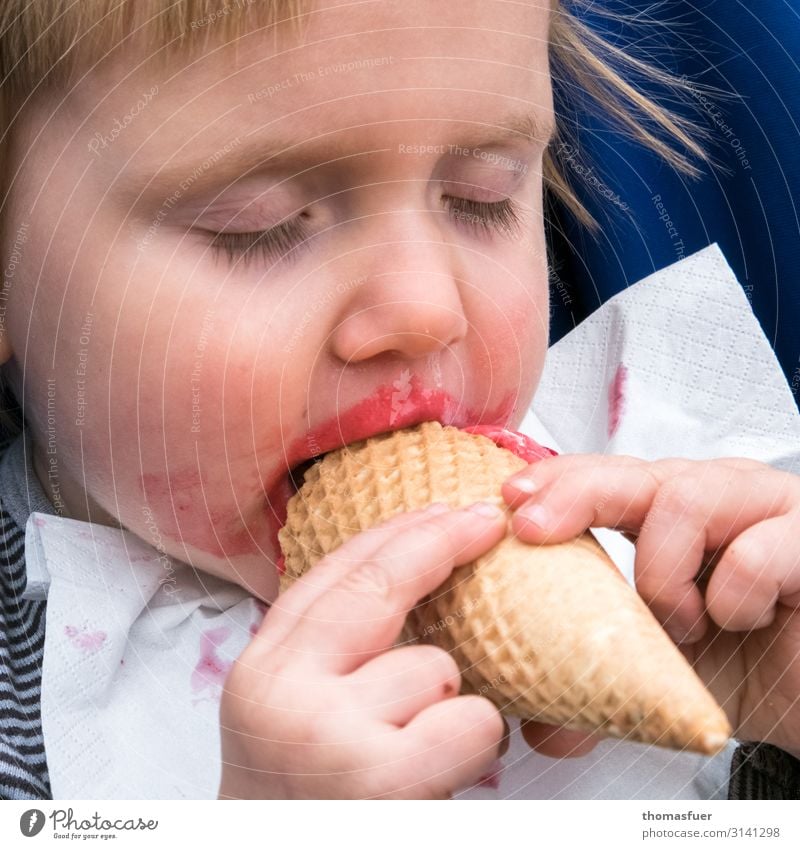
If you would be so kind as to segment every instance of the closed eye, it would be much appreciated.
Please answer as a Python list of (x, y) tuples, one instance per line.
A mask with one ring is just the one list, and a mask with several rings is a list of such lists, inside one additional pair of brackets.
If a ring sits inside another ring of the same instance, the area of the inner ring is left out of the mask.
[(508, 198), (495, 202), (479, 201), (447, 195), (444, 195), (443, 200), (446, 209), (451, 218), (457, 222), (469, 226), (486, 235), (492, 229), (509, 234), (514, 232), (520, 225), (520, 216), (516, 205), (512, 199)]
[[(311, 235), (307, 221), (308, 215), (304, 212), (272, 228), (259, 231), (235, 233), (216, 232), (210, 245), (213, 251), (222, 253), (231, 264), (241, 262), (246, 265), (258, 259), (268, 262), (287, 256), (307, 242)], [(492, 230), (510, 234), (518, 229), (520, 222), (517, 206), (510, 197), (496, 202), (480, 201), (443, 194), (442, 203), (448, 215), (456, 224), (466, 227), (483, 235), (488, 235)]]

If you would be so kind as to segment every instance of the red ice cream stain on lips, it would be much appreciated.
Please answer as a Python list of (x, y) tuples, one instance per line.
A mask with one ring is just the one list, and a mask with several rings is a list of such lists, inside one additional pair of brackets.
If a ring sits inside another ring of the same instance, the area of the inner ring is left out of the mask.
[(608, 395), (608, 434), (609, 438), (613, 437), (618, 429), (625, 411), (626, 401), (625, 393), (628, 375), (628, 369), (624, 364), (620, 363), (609, 386)]
[[(470, 422), (491, 421), (495, 424), (485, 426), (493, 430), (504, 430), (498, 423), (508, 421), (513, 410), (513, 396), (509, 392), (493, 410), (462, 409), (462, 405), (446, 391), (436, 388), (426, 388), (419, 376), (406, 369), (396, 380), (379, 386), (372, 394), (348, 409), (337, 414), (290, 444), (284, 459), (290, 468), (310, 458), (378, 434), (410, 427), (425, 421), (438, 421), (444, 425), (464, 427)], [(278, 555), (276, 567), (280, 574), (285, 570), (278, 540), (278, 531), (286, 524), (288, 500), (294, 495), (295, 489), (288, 476), (288, 468), (267, 489), (267, 517), (270, 524), (274, 548)]]

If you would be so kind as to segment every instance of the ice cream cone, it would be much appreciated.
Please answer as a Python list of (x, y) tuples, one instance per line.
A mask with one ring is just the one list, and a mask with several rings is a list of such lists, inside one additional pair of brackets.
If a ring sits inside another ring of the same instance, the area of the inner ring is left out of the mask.
[[(724, 713), (636, 593), (589, 533), (565, 544), (534, 546), (520, 541), (509, 533), (495, 548), (472, 563), (454, 570), (450, 578), (409, 615), (405, 634), (448, 650), (462, 669), (463, 691), (484, 695), (509, 715), (663, 746), (712, 753), (723, 747), (731, 731)], [(288, 503), (287, 523), (278, 535), (285, 558), (284, 588), (350, 537), (400, 512), (424, 507), (437, 500), (461, 508), (481, 499), (505, 508), (501, 493), (501, 483), (528, 463), (485, 437), (428, 421), (422, 425), (373, 437), (327, 454), (306, 471), (304, 484)]]

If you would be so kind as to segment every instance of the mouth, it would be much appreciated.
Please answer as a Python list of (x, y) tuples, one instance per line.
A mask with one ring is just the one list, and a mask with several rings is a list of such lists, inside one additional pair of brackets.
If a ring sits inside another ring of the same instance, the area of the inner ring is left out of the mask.
[(325, 455), (324, 453), (310, 458), (299, 463), (290, 469), (287, 475), (288, 481), (293, 492), (297, 492), (302, 486), (305, 478), (305, 473), (316, 463), (322, 460)]
[[(276, 556), (280, 554), (277, 534), (286, 521), (288, 500), (302, 487), (306, 472), (329, 452), (376, 435), (409, 427), (427, 421), (437, 421), (444, 426), (450, 425), (463, 428), (473, 425), (490, 424), (503, 426), (510, 417), (513, 409), (513, 397), (505, 398), (496, 410), (464, 411), (454, 398), (442, 390), (424, 388), (418, 376), (412, 375), (405, 379), (380, 386), (372, 395), (314, 428), (288, 446), (283, 471), (277, 470), (277, 478), (267, 492), (267, 511), (273, 532)], [(280, 570), (280, 557), (277, 565)]]

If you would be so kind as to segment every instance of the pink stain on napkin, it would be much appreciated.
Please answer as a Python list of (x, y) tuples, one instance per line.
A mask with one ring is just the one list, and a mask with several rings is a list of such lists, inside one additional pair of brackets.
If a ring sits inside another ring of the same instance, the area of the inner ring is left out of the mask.
[(208, 688), (212, 689), (221, 688), (232, 665), (232, 661), (225, 660), (218, 655), (217, 650), (220, 645), (226, 641), (230, 634), (230, 629), (226, 627), (219, 627), (202, 632), (200, 655), (191, 677), (191, 690), (196, 693)]
[(608, 397), (608, 434), (609, 438), (613, 437), (618, 429), (625, 411), (626, 401), (625, 393), (628, 374), (628, 369), (624, 364), (620, 363), (617, 369), (614, 377), (609, 386)]
[(89, 632), (84, 628), (77, 628), (76, 626), (66, 625), (64, 629), (64, 633), (73, 645), (85, 654), (92, 654), (99, 650), (105, 642), (107, 635), (104, 631)]

